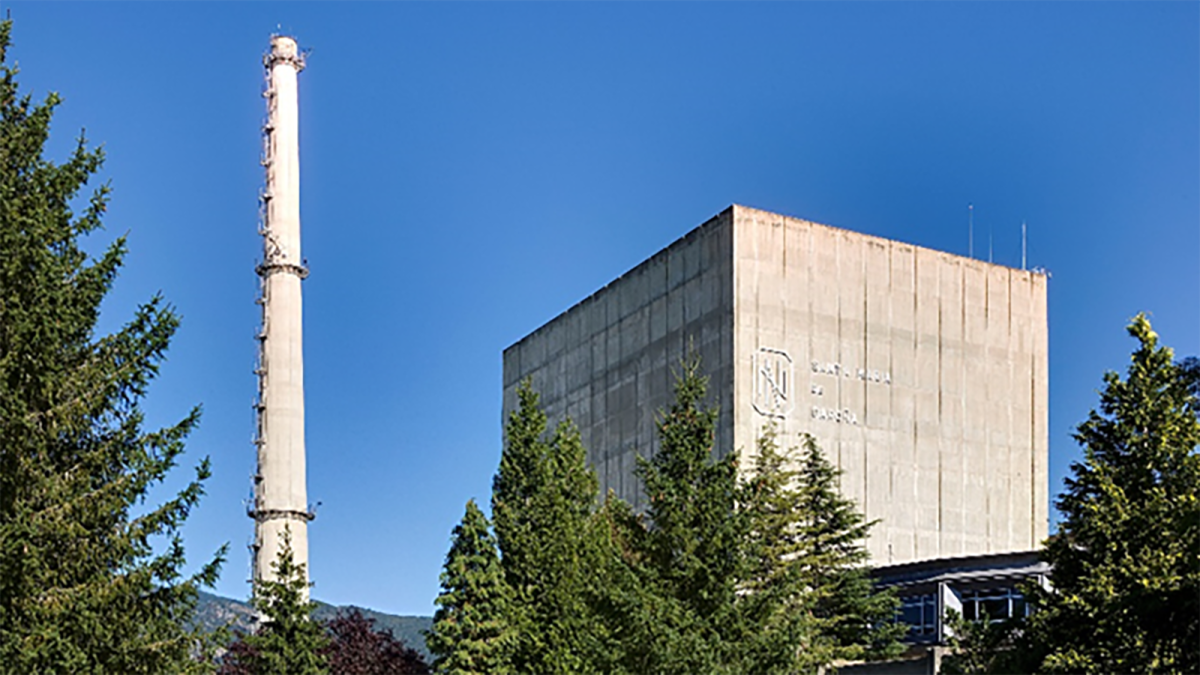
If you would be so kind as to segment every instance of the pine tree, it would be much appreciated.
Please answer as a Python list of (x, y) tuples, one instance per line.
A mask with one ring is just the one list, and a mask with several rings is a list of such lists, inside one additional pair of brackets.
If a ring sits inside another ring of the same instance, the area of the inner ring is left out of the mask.
[(1200, 358), (1193, 356), (1180, 360), (1177, 364), (1180, 370), (1180, 376), (1184, 379), (1185, 385), (1189, 393), (1192, 397), (1200, 399)]
[(594, 613), (595, 584), (594, 572), (602, 563), (603, 552), (595, 510), (598, 498), (598, 481), (586, 462), (586, 454), (574, 425), (568, 420), (559, 425), (549, 439), (544, 438), (548, 423), (528, 380), (518, 389), (519, 406), (506, 425), (506, 443), (493, 487), (493, 515), (502, 568), (513, 597), (509, 619), (517, 637), (512, 662), (517, 672), (576, 673), (593, 670), (604, 657), (607, 630)]
[(1083, 462), (1075, 462), (1057, 506), (1063, 517), (1058, 534), (1047, 541), (1042, 557), (1052, 565), (1052, 589), (1032, 587), (1025, 589), (1038, 609), (1030, 618), (1016, 654), (1029, 658), (1024, 667), (1044, 672), (1113, 673), (1200, 672), (1200, 457), (1200, 402), (1188, 388), (1195, 385), (1189, 371), (1172, 362), (1172, 350), (1158, 345), (1158, 338), (1145, 316), (1139, 314), (1127, 328), (1139, 344), (1124, 380), (1115, 372), (1106, 373), (1098, 412), (1093, 410), (1074, 435), (1085, 451)]
[(768, 425), (758, 440), (756, 460), (743, 487), (739, 506), (749, 518), (743, 555), (747, 562), (739, 583), (739, 611), (744, 618), (745, 634), (741, 637), (740, 662), (744, 671), (759, 673), (784, 673), (809, 672), (832, 661), (832, 651), (820, 631), (826, 625), (814, 615), (814, 600), (802, 574), (813, 561), (807, 557), (803, 526), (807, 517), (797, 504), (800, 494), (792, 449), (780, 450), (775, 426)]
[(650, 506), (643, 516), (634, 515), (627, 505), (610, 499), (604, 510), (621, 563), (606, 574), (612, 616), (622, 638), (621, 668), (629, 672), (684, 673), (754, 672), (763, 673), (815, 672), (839, 660), (879, 658), (898, 654), (904, 627), (891, 622), (897, 602), (889, 592), (876, 592), (868, 574), (865, 539), (871, 525), (837, 490), (838, 471), (828, 463), (811, 437), (806, 437), (803, 455), (779, 450), (774, 429), (768, 428), (759, 441), (756, 465), (739, 484), (737, 452), (718, 453), (714, 447), (717, 412), (704, 404), (708, 382), (700, 373), (700, 361), (693, 353), (683, 361), (673, 406), (659, 418), (659, 452), (638, 465)]
[(495, 541), (489, 532), (487, 518), (472, 500), (467, 503), (464, 519), (453, 531), (452, 542), (441, 576), (442, 590), (436, 601), (438, 608), (434, 616), (432, 629), (427, 637), (427, 646), (435, 657), (432, 664), (434, 672), (450, 675), (467, 675), (493, 673), (499, 675), (514, 672), (511, 666), (511, 654), (515, 636), (507, 622), (510, 611), (510, 592), (505, 582), (497, 554)]
[(750, 520), (745, 557), (749, 562), (738, 599), (746, 625), (744, 670), (756, 672), (811, 672), (837, 661), (890, 657), (899, 653), (905, 626), (892, 622), (897, 602), (890, 592), (875, 590), (868, 573), (865, 540), (871, 526), (851, 501), (840, 496), (837, 487), (839, 472), (827, 461), (812, 436), (805, 434), (802, 455), (796, 458), (796, 448), (780, 451), (775, 430), (769, 426), (759, 439), (757, 460), (744, 486), (741, 506)]
[(700, 374), (700, 359), (693, 354), (685, 359), (675, 386), (675, 401), (658, 422), (659, 451), (649, 460), (639, 458), (638, 473), (650, 502), (644, 519), (624, 516), (632, 529), (621, 534), (622, 549), (638, 583), (624, 586), (623, 668), (631, 672), (678, 673), (713, 673), (737, 671), (738, 637), (742, 632), (735, 609), (737, 582), (744, 560), (741, 549), (747, 521), (738, 509), (737, 453), (713, 460), (717, 411), (706, 406), (707, 379)]
[(251, 604), (260, 614), (262, 622), (253, 634), (240, 638), (244, 645), (230, 650), (222, 673), (252, 673), (256, 675), (320, 675), (328, 672), (328, 655), (330, 639), (321, 623), (312, 618), (317, 604), (309, 599), (306, 566), (295, 562), (289, 527), (284, 528), (278, 557), (270, 564), (275, 578), (255, 580)]
[(870, 557), (864, 545), (874, 521), (867, 521), (854, 502), (840, 494), (837, 483), (842, 472), (829, 462), (811, 435), (805, 435), (799, 472), (797, 509), (802, 515), (799, 538), (800, 583), (809, 590), (813, 615), (821, 624), (821, 635), (833, 658), (839, 660), (881, 659), (898, 655), (903, 650), (899, 641), (907, 627), (893, 620), (899, 603), (890, 591), (876, 591), (867, 566)]
[(941, 672), (947, 675), (985, 675), (993, 673), (1002, 674), (1020, 672), (1024, 669), (1014, 661), (1013, 641), (1020, 634), (1023, 617), (1010, 617), (994, 622), (984, 610), (976, 620), (966, 620), (957, 610), (949, 609), (945, 621), (948, 634), (948, 652), (943, 656)]
[(101, 149), (89, 150), (82, 136), (67, 162), (58, 165), (42, 157), (58, 95), (50, 94), (39, 106), (18, 92), (17, 70), (6, 61), (12, 22), (0, 21), (0, 470), (0, 672), (129, 673), (187, 672), (201, 666), (192, 656), (201, 645), (200, 636), (184, 627), (196, 603), (198, 587), (215, 583), (223, 550), (191, 577), (182, 577), (185, 557), (179, 528), (202, 494), (202, 483), (209, 475), (207, 458), (196, 467), (196, 478), (172, 499), (138, 514), (150, 488), (162, 482), (182, 454), (184, 439), (199, 421), (198, 408), (172, 427), (145, 431), (140, 404), (180, 320), (160, 296), (149, 300), (116, 334), (94, 335), (101, 303), (113, 283), (126, 253), (125, 238), (117, 238), (98, 259), (90, 260), (78, 240), (99, 229), (109, 198), (109, 186), (100, 186), (85, 200), (79, 194), (104, 163)]

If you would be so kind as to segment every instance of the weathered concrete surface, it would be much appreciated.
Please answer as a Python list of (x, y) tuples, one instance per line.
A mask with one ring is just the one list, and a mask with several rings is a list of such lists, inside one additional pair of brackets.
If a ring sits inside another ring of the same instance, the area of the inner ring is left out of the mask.
[(297, 75), (304, 63), (295, 41), (288, 36), (275, 36), (266, 63), (269, 73), (267, 92), (268, 122), (264, 136), (264, 164), (266, 181), (263, 197), (264, 259), (257, 269), (262, 279), (262, 322), (260, 340), (258, 422), (257, 437), (258, 467), (255, 479), (255, 504), (251, 515), (256, 519), (254, 578), (271, 578), (271, 563), (276, 560), (284, 528), (289, 527), (295, 562), (306, 564), (308, 559), (303, 370), (301, 281), (306, 275), (300, 237)]
[(868, 662), (852, 662), (838, 664), (836, 672), (843, 675), (938, 675), (941, 671), (941, 664), (946, 651), (946, 647), (936, 646), (911, 647), (907, 652), (896, 658), (884, 661)]
[(713, 402), (721, 406), (718, 449), (739, 448), (744, 467), (752, 466), (756, 438), (768, 422), (776, 424), (786, 442), (810, 432), (844, 472), (841, 487), (873, 519), (881, 519), (868, 544), (875, 563), (884, 564), (948, 556), (1034, 549), (1048, 533), (1046, 280), (1045, 276), (734, 205), (504, 352), (504, 415), (513, 408), (518, 381), (530, 376), (552, 419), (574, 418), (603, 485), (640, 507), (643, 499), (633, 477), (634, 456), (655, 451), (654, 415), (671, 401), (672, 368), (693, 340), (710, 374)]
[(654, 425), (656, 412), (668, 406), (673, 397), (673, 372), (690, 341), (701, 356), (712, 381), (713, 403), (719, 404), (723, 448), (733, 447), (732, 294), (732, 223), (728, 211), (709, 221), (506, 350), (504, 357), (504, 419), (515, 405), (517, 383), (530, 376), (550, 417), (557, 421), (568, 415), (578, 426), (602, 485), (640, 508), (644, 500), (633, 474), (637, 455), (649, 456), (656, 444)]

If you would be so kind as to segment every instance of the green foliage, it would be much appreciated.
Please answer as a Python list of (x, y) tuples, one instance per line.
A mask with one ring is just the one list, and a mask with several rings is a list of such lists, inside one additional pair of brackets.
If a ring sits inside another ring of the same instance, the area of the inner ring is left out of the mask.
[(809, 589), (814, 615), (821, 621), (821, 633), (836, 659), (847, 660), (891, 658), (903, 650), (899, 641), (906, 631), (906, 626), (893, 621), (899, 603), (891, 591), (876, 591), (870, 577), (865, 542), (874, 521), (868, 522), (852, 501), (842, 496), (837, 487), (841, 471), (833, 466), (824, 455), (812, 436), (805, 435), (803, 452), (797, 477), (798, 487), (795, 509), (801, 515), (796, 558), (802, 587)]
[(595, 572), (605, 588), (597, 605), (612, 632), (611, 658), (603, 670), (636, 673), (780, 673), (815, 672), (837, 661), (890, 656), (898, 653), (904, 626), (891, 622), (897, 602), (889, 593), (876, 593), (867, 574), (864, 541), (870, 525), (836, 489), (837, 473), (809, 437), (802, 458), (779, 450), (773, 428), (759, 442), (758, 462), (743, 484), (738, 482), (738, 453), (719, 454), (714, 446), (717, 412), (705, 404), (707, 385), (696, 356), (683, 360), (672, 407), (659, 417), (659, 451), (637, 468), (650, 504), (642, 516), (611, 494), (598, 513), (607, 562)]
[(1172, 363), (1172, 350), (1161, 346), (1146, 317), (1138, 315), (1127, 329), (1139, 343), (1125, 379), (1113, 372), (1106, 373), (1099, 406), (1078, 428), (1076, 438), (1084, 448), (1084, 461), (1072, 465), (1072, 474), (1057, 505), (1063, 516), (1058, 535), (1047, 541), (1043, 556), (1052, 566), (1053, 588), (1029, 587), (1026, 592), (1039, 609), (1028, 621), (1019, 653), (1030, 658), (1025, 668), (1046, 672), (1117, 673), (1200, 672), (1200, 453), (1200, 403), (1188, 387), (1195, 385), (1186, 369)]
[(659, 451), (649, 460), (639, 458), (638, 472), (650, 503), (644, 520), (618, 509), (614, 521), (625, 526), (617, 538), (635, 581), (624, 585), (620, 602), (624, 616), (622, 667), (629, 672), (680, 673), (731, 672), (736, 667), (740, 626), (735, 606), (746, 519), (738, 509), (737, 454), (713, 461), (717, 411), (705, 405), (707, 378), (701, 376), (699, 358), (693, 355), (682, 363), (682, 371), (675, 387), (675, 401), (659, 420)]
[(780, 451), (774, 428), (768, 427), (758, 441), (758, 458), (743, 489), (742, 508), (751, 519), (745, 556), (748, 562), (740, 599), (744, 614), (750, 617), (747, 645), (753, 647), (746, 669), (756, 672), (811, 672), (837, 661), (887, 658), (899, 654), (905, 626), (892, 621), (898, 603), (890, 591), (876, 591), (868, 574), (865, 540), (870, 527), (852, 501), (840, 496), (836, 485), (840, 472), (829, 463), (811, 436), (805, 435), (799, 458), (795, 447)]
[(746, 630), (742, 638), (742, 669), (759, 673), (783, 673), (810, 672), (833, 659), (833, 650), (821, 636), (821, 623), (814, 613), (815, 603), (803, 573), (812, 561), (806, 558), (804, 535), (805, 514), (797, 508), (799, 472), (795, 469), (791, 449), (781, 451), (778, 445), (776, 428), (768, 426), (758, 440), (756, 461), (743, 487), (740, 507), (749, 519), (743, 555), (747, 563), (741, 577), (739, 606)]
[(593, 572), (604, 560), (598, 522), (593, 515), (598, 495), (597, 479), (586, 463), (586, 454), (573, 423), (565, 421), (546, 439), (546, 416), (538, 406), (538, 397), (527, 380), (518, 391), (520, 404), (506, 424), (506, 443), (493, 487), (493, 517), (504, 577), (514, 596), (508, 621), (517, 634), (512, 663), (516, 672), (575, 673), (589, 670), (604, 649), (605, 629), (593, 613), (595, 586)]
[(1192, 397), (1200, 399), (1200, 358), (1192, 356), (1183, 359), (1177, 363), (1180, 370), (1180, 374), (1183, 378), (1188, 391)]
[(309, 600), (306, 565), (295, 563), (290, 530), (285, 526), (281, 539), (281, 547), (276, 559), (271, 563), (272, 577), (255, 581), (252, 605), (261, 614), (262, 622), (256, 632), (242, 639), (247, 649), (236, 652), (239, 664), (247, 672), (257, 675), (318, 675), (328, 672), (327, 655), (330, 639), (321, 623), (312, 618), (317, 604)]
[(200, 414), (197, 408), (176, 425), (155, 431), (144, 430), (140, 404), (180, 320), (159, 296), (137, 309), (131, 321), (114, 334), (97, 338), (94, 333), (101, 304), (121, 266), (127, 248), (120, 237), (96, 260), (89, 260), (77, 240), (100, 228), (110, 192), (107, 184), (93, 191), (76, 214), (71, 205), (104, 161), (101, 149), (90, 150), (82, 137), (67, 162), (58, 165), (42, 157), (58, 96), (51, 94), (38, 106), (17, 91), (16, 70), (5, 61), (12, 21), (0, 23), (0, 278), (0, 669), (6, 672), (133, 673), (186, 672), (203, 667), (191, 657), (205, 646), (200, 635), (185, 628), (200, 586), (215, 583), (223, 550), (191, 577), (180, 575), (186, 560), (179, 529), (203, 493), (201, 485), (210, 473), (206, 459), (197, 466), (195, 479), (173, 498), (136, 516), (132, 512), (174, 467)]
[(969, 621), (955, 610), (950, 609), (945, 620), (949, 635), (948, 643), (949, 651), (943, 659), (941, 672), (947, 675), (987, 675), (1019, 672), (1021, 667), (1013, 662), (1016, 656), (1012, 648), (1015, 637), (1019, 634), (1022, 618), (1012, 618), (997, 622), (992, 622), (984, 611), (980, 619)]
[(432, 665), (435, 672), (451, 675), (463, 675), (493, 673), (499, 675), (511, 672), (511, 652), (515, 636), (507, 623), (510, 607), (510, 593), (504, 579), (494, 540), (489, 531), (486, 517), (471, 499), (461, 523), (454, 529), (451, 546), (441, 577), (442, 590), (436, 601), (437, 606), (432, 629), (427, 637), (427, 646), (435, 657)]
[[(838, 474), (808, 437), (803, 455), (780, 451), (771, 429), (759, 444), (758, 463), (744, 485), (739, 482), (737, 453), (715, 453), (717, 411), (706, 405), (707, 379), (701, 375), (698, 357), (684, 359), (673, 405), (659, 417), (659, 449), (651, 459), (640, 459), (638, 469), (650, 505), (642, 515), (611, 493), (596, 510), (596, 481), (574, 427), (567, 421), (547, 439), (547, 421), (527, 380), (518, 390), (519, 404), (506, 425), (506, 445), (494, 484), (493, 511), (503, 579), (497, 578), (487, 522), (472, 503), (456, 533), (446, 567), (435, 628), (429, 639), (438, 672), (815, 673), (837, 661), (892, 656), (906, 627), (892, 622), (897, 602), (889, 593), (875, 593), (867, 572), (864, 540), (871, 525), (836, 490)], [(509, 661), (498, 655), (511, 629), (514, 638)], [(466, 652), (461, 665), (449, 665), (459, 650)]]

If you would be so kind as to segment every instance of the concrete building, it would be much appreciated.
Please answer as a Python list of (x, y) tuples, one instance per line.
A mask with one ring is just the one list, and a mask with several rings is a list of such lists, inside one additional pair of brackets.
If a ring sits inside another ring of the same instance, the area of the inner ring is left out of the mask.
[(968, 621), (985, 620), (995, 623), (1029, 615), (1031, 608), (1021, 591), (1021, 584), (1031, 583), (1046, 586), (1052, 569), (1034, 551), (946, 558), (877, 567), (871, 571), (877, 585), (894, 589), (901, 603), (898, 619), (908, 625), (908, 651), (897, 658), (882, 662), (864, 662), (841, 664), (837, 672), (846, 675), (935, 675), (942, 670), (942, 659), (949, 651), (946, 645), (951, 635), (947, 620), (948, 610), (954, 610)]
[(739, 449), (746, 464), (766, 423), (777, 424), (784, 442), (810, 432), (844, 472), (841, 488), (872, 519), (880, 519), (868, 543), (874, 565), (1032, 550), (1046, 537), (1048, 524), (1047, 336), (1046, 276), (736, 205), (725, 210), (504, 351), (504, 414), (511, 412), (520, 380), (530, 377), (552, 421), (569, 415), (578, 425), (601, 484), (641, 508), (645, 501), (634, 475), (635, 457), (656, 451), (655, 414), (672, 400), (673, 369), (690, 344), (699, 352), (709, 376), (712, 402), (720, 407), (717, 452)]
[(307, 505), (306, 487), (301, 282), (309, 274), (301, 253), (299, 201), (299, 168), (297, 74), (304, 68), (304, 59), (293, 37), (273, 36), (269, 53), (265, 56), (267, 117), (262, 160), (266, 182), (261, 197), (260, 233), (264, 244), (263, 258), (257, 269), (261, 282), (259, 299), (263, 314), (259, 333), (258, 398), (255, 404), (257, 423), (255, 442), (257, 450), (257, 469), (254, 479), (254, 501), (248, 512), (255, 521), (253, 579), (271, 578), (271, 563), (277, 559), (284, 527), (289, 529), (295, 562), (308, 564), (307, 524), (313, 517)]

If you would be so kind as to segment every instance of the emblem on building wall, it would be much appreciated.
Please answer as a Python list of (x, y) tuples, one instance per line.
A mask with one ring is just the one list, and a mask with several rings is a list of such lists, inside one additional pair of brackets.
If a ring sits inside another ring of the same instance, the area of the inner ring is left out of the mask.
[(774, 417), (786, 417), (794, 408), (793, 391), (793, 362), (788, 353), (782, 350), (762, 347), (752, 357), (753, 376), (752, 380), (753, 392), (752, 404), (755, 410), (761, 414)]

